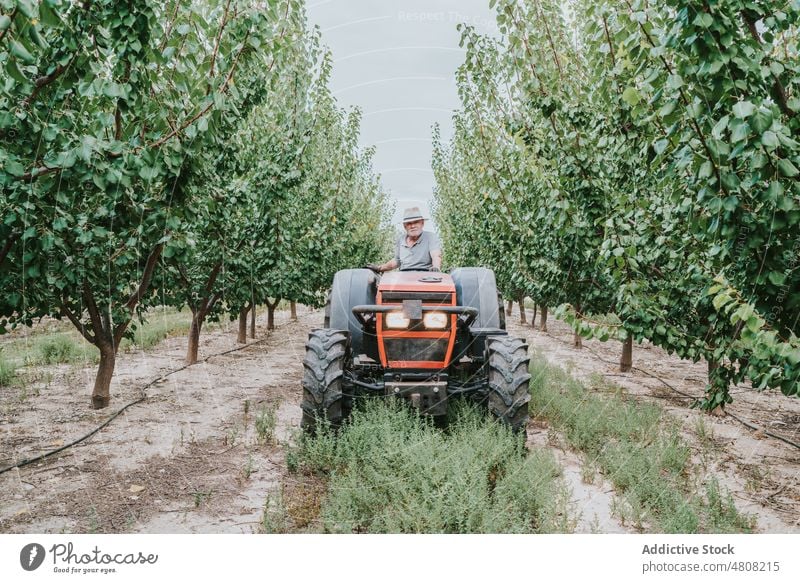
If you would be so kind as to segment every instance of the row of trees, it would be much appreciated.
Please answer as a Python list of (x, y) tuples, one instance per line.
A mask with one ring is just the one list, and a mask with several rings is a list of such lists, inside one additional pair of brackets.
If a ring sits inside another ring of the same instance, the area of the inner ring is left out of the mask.
[(358, 149), (359, 114), (340, 111), (328, 89), (330, 58), (319, 46), (318, 37), (307, 30), (302, 0), (205, 0), (194, 3), (102, 0), (88, 2), (0, 0), (0, 66), (4, 71), (0, 91), (0, 333), (45, 315), (67, 319), (100, 351), (100, 363), (92, 397), (93, 407), (106, 407), (119, 343), (153, 305), (189, 306), (193, 315), (186, 361), (196, 362), (201, 327), (208, 319), (244, 317), (254, 306), (267, 303), (271, 313), (280, 298), (319, 306), (335, 270), (372, 260), (383, 247), (387, 230), (380, 217), (391, 214), (371, 168), (371, 152)]
[(779, 387), (787, 396), (800, 393), (800, 184), (799, 112), (798, 5), (781, 1), (723, 0), (576, 0), (565, 6), (552, 0), (494, 1), (501, 39), (482, 37), (466, 26), (461, 33), (467, 56), (457, 75), (463, 108), (455, 118), (455, 137), (446, 145), (435, 134), (436, 216), (449, 256), (459, 262), (478, 260), (496, 270), (501, 285), (511, 293), (524, 293), (545, 306), (560, 305), (559, 312), (583, 337), (623, 339), (628, 355), (632, 341), (646, 339), (682, 357), (709, 361), (709, 386), (704, 405), (711, 408), (730, 402), (729, 385), (748, 379), (758, 388)]

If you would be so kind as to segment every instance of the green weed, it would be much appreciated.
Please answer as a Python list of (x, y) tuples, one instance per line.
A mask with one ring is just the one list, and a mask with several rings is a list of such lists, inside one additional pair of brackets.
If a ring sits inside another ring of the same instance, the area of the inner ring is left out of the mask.
[(676, 533), (749, 531), (752, 520), (739, 514), (728, 496), (713, 488), (704, 495), (694, 491), (691, 482), (692, 469), (689, 447), (679, 434), (677, 423), (655, 405), (640, 404), (627, 400), (622, 392), (598, 394), (589, 393), (582, 384), (562, 369), (549, 365), (543, 357), (535, 355), (531, 362), (532, 416), (545, 418), (557, 430), (564, 435), (570, 445), (584, 453), (588, 464), (598, 467), (625, 499), (616, 505), (620, 517), (640, 529)]
[(29, 364), (38, 365), (46, 365), (82, 362), (93, 362), (99, 353), (95, 348), (84, 341), (69, 334), (55, 334), (33, 339), (34, 347), (30, 354)]
[(276, 412), (274, 408), (270, 409), (264, 408), (256, 415), (255, 426), (259, 443), (274, 443), (275, 431), (277, 419), (276, 416)]
[(328, 476), (327, 494), (320, 510), (322, 529), (329, 532), (493, 533), (565, 532), (575, 528), (567, 514), (568, 495), (556, 460), (547, 452), (526, 453), (520, 440), (506, 428), (488, 418), (484, 410), (464, 404), (456, 408), (448, 433), (442, 432), (408, 407), (392, 402), (375, 401), (354, 412), (351, 422), (336, 435), (324, 430), (314, 437), (303, 436), (299, 445), (298, 463), (301, 468)]
[(6, 359), (0, 351), (0, 387), (7, 387), (12, 384), (16, 376), (16, 365), (11, 361)]
[(122, 344), (122, 349), (130, 349), (147, 350), (155, 346), (168, 337), (187, 334), (190, 328), (191, 318), (186, 310), (180, 311), (167, 307), (158, 307), (147, 313), (144, 322), (133, 321), (133, 338), (124, 340)]
[(278, 491), (277, 493), (269, 493), (266, 499), (262, 515), (261, 526), (261, 532), (268, 534), (280, 534), (289, 532), (289, 525), (290, 521), (282, 492)]

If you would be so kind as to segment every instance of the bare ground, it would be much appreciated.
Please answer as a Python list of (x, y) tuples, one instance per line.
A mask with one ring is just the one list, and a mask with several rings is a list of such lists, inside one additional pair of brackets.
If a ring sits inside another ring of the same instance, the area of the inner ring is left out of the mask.
[[(265, 501), (282, 491), (295, 528), (305, 527), (303, 516), (319, 505), (323, 487), (308, 480), (295, 481), (286, 471), (285, 446), (299, 425), (303, 347), (308, 331), (321, 323), (321, 312), (300, 307), (298, 321), (291, 321), (287, 312), (276, 312), (278, 329), (267, 334), (263, 317), (259, 319), (258, 340), (235, 352), (212, 356), (238, 347), (233, 327), (201, 336), (201, 363), (169, 375), (183, 365), (186, 338), (169, 338), (147, 353), (127, 353), (120, 356), (112, 387), (112, 405), (98, 412), (88, 407), (94, 367), (51, 366), (49, 382), (33, 387), (23, 399), (15, 389), (0, 392), (0, 468), (57, 448), (95, 429), (124, 405), (142, 397), (142, 387), (156, 379), (162, 379), (145, 390), (145, 401), (132, 406), (92, 437), (48, 459), (0, 474), (0, 533), (115, 532), (180, 533), (197, 532), (260, 532)], [(733, 392), (736, 400), (730, 411), (764, 430), (752, 431), (730, 417), (716, 418), (686, 407), (686, 400), (657, 380), (637, 370), (621, 375), (616, 369), (620, 343), (588, 342), (582, 351), (571, 348), (571, 334), (563, 323), (551, 320), (549, 335), (508, 321), (512, 333), (527, 337), (533, 348), (592, 384), (600, 374), (637, 399), (657, 401), (682, 423), (685, 436), (693, 446), (698, 466), (718, 475), (734, 495), (738, 508), (756, 515), (760, 532), (798, 532), (800, 515), (799, 450), (766, 435), (767, 430), (798, 442), (800, 401), (741, 388)], [(564, 469), (579, 532), (632, 532), (614, 515), (614, 489), (599, 476), (585, 484), (584, 459), (553, 438), (552, 429), (537, 420), (529, 426), (530, 446), (551, 448)], [(658, 376), (680, 391), (699, 396), (703, 393), (705, 365), (681, 361), (656, 348), (634, 350), (634, 365)], [(273, 440), (260, 440), (256, 420), (272, 410), (277, 420)]]

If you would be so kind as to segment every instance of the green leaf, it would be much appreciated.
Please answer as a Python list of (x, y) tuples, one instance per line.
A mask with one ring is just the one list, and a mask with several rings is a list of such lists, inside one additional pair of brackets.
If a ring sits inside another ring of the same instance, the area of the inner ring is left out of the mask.
[(15, 160), (5, 161), (4, 167), (5, 171), (13, 176), (17, 177), (25, 175), (25, 170), (24, 166)]
[(762, 134), (771, 127), (773, 119), (772, 112), (767, 109), (761, 109), (755, 113), (749, 121), (750, 125), (757, 134)]
[(709, 28), (713, 23), (713, 17), (709, 14), (704, 12), (700, 12), (696, 17), (693, 22), (693, 24), (702, 28)]
[(713, 166), (712, 162), (707, 160), (701, 166), (698, 172), (698, 179), (702, 180), (710, 177), (713, 173)]
[(744, 119), (752, 115), (755, 110), (755, 106), (751, 102), (747, 101), (740, 101), (734, 106), (732, 111), (737, 118)]
[(49, 6), (47, 2), (42, 2), (39, 7), (40, 11), (40, 18), (43, 23), (49, 26), (54, 27), (60, 27), (62, 23), (59, 15)]
[(747, 122), (741, 122), (736, 124), (732, 132), (731, 138), (734, 143), (744, 140), (748, 137), (749, 133), (749, 127)]
[(11, 77), (18, 82), (24, 84), (28, 83), (28, 80), (18, 67), (15, 60), (10, 59), (7, 64), (6, 68)]
[(632, 107), (636, 106), (641, 100), (641, 97), (638, 91), (635, 87), (629, 87), (625, 89), (622, 95), (622, 99)]
[(740, 180), (736, 174), (732, 172), (724, 172), (721, 176), (722, 185), (725, 191), (729, 192), (738, 190), (740, 184)]
[(773, 131), (767, 131), (762, 134), (761, 139), (762, 144), (769, 149), (773, 149), (777, 148), (780, 144), (778, 137)]
[(10, 43), (10, 50), (11, 54), (26, 64), (33, 64), (35, 61), (35, 59), (31, 53), (18, 41), (12, 40)]
[(770, 271), (768, 274), (768, 279), (772, 284), (777, 286), (781, 286), (785, 283), (786, 277), (785, 273), (774, 271)]
[(798, 175), (798, 170), (794, 164), (790, 160), (786, 159), (780, 159), (777, 165), (780, 174), (789, 178), (792, 178)]

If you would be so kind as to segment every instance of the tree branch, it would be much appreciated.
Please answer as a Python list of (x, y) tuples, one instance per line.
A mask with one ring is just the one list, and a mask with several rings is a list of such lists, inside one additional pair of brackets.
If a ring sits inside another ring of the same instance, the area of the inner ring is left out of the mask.
[(125, 304), (126, 308), (131, 311), (133, 310), (149, 288), (152, 278), (154, 272), (163, 250), (163, 243), (159, 243), (151, 252), (147, 260), (140, 283), (137, 289), (128, 299)]
[(68, 318), (87, 341), (94, 345), (97, 345), (97, 341), (95, 337), (87, 331), (85, 326), (69, 308), (62, 296), (59, 301), (59, 305), (61, 313)]
[(10, 250), (15, 242), (19, 239), (20, 235), (17, 233), (12, 233), (7, 239), (5, 244), (0, 252), (0, 266), (3, 263)]
[[(171, 131), (154, 142), (146, 146), (149, 148), (157, 148), (177, 135), (189, 126), (202, 117), (212, 109), (214, 102), (212, 101), (201, 110), (177, 128)], [(249, 31), (244, 40), (245, 45), (239, 50), (234, 59), (227, 76), (220, 89), (221, 94), (226, 92), (235, 72), (239, 58), (246, 48), (246, 43), (249, 36)]]
[(84, 279), (82, 294), (83, 299), (87, 306), (95, 338), (96, 339), (95, 344), (99, 347), (101, 342), (105, 336), (101, 317), (93, 296), (92, 292), (89, 288), (88, 283)]
[[(785, 89), (778, 76), (773, 73), (772, 75), (774, 79), (773, 88), (773, 96), (777, 103), (783, 114), (790, 118), (794, 117), (796, 113), (788, 105), (788, 100)], [(742, 19), (746, 25), (752, 37), (759, 46), (763, 43), (758, 31), (755, 22), (743, 10), (740, 14)]]
[[(228, 22), (228, 16), (231, 0), (227, 0), (223, 15), (222, 20), (217, 36), (212, 54), (209, 78), (213, 78), (214, 75), (215, 63), (218, 53), (222, 35)], [(209, 85), (207, 93), (211, 91), (211, 86)]]

